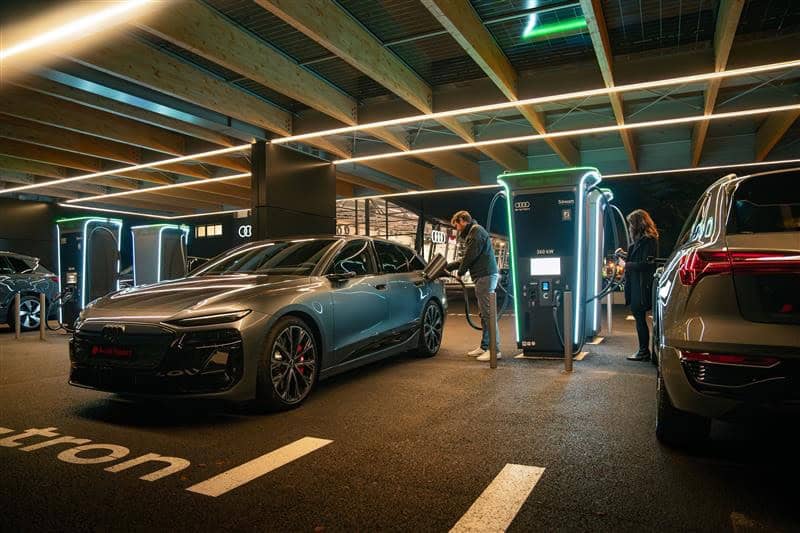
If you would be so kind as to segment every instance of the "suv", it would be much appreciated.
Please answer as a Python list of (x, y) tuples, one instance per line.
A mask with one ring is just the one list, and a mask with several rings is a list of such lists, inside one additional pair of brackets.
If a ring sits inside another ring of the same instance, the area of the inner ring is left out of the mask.
[(40, 326), (41, 311), (39, 300), (39, 293), (44, 293), (48, 303), (53, 301), (58, 293), (58, 279), (56, 275), (41, 266), (38, 258), (9, 252), (0, 251), (0, 323), (5, 322), (14, 328), (13, 309), (14, 294), (20, 293), (20, 315), (21, 329), (25, 331), (36, 329)]
[(798, 411), (800, 403), (800, 169), (790, 169), (739, 177), (733, 174), (716, 181), (702, 196), (687, 220), (673, 252), (656, 281), (654, 308), (654, 346), (658, 359), (657, 414), (656, 435), (663, 442), (680, 445), (708, 437), (711, 419), (736, 420), (770, 412)]

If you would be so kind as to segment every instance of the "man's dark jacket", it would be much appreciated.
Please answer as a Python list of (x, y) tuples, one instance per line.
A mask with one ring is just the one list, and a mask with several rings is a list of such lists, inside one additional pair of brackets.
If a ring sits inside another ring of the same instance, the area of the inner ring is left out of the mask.
[(461, 235), (465, 241), (465, 250), (460, 262), (451, 263), (452, 266), (458, 265), (458, 275), (463, 276), (468, 270), (473, 280), (493, 274), (497, 274), (499, 272), (489, 234), (483, 227), (473, 221), (472, 223), (465, 227)]
[(658, 254), (658, 240), (644, 235), (632, 245), (628, 253), (625, 265), (625, 288), (626, 304), (630, 306), (632, 312), (642, 312), (652, 308), (652, 292), (653, 278), (656, 266), (653, 260)]

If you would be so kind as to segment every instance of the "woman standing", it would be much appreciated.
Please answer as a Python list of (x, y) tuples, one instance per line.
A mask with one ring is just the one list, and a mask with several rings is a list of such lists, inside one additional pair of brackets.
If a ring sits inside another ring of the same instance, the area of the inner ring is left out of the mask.
[(639, 346), (637, 353), (626, 358), (633, 361), (648, 361), (651, 356), (649, 346), (650, 335), (646, 317), (647, 313), (652, 307), (652, 290), (653, 278), (656, 267), (654, 260), (658, 255), (658, 230), (650, 215), (645, 210), (637, 209), (627, 216), (630, 235), (633, 243), (626, 255), (625, 272), (625, 289), (626, 305), (629, 305), (635, 321)]

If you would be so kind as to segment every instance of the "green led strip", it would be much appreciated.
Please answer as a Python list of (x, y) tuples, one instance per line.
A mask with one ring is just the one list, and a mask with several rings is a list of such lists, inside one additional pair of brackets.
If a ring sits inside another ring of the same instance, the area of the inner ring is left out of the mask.
[(550, 36), (575, 30), (587, 28), (588, 24), (584, 17), (578, 17), (558, 22), (544, 24), (536, 26), (531, 29), (524, 32), (522, 36), (523, 39), (527, 39)]

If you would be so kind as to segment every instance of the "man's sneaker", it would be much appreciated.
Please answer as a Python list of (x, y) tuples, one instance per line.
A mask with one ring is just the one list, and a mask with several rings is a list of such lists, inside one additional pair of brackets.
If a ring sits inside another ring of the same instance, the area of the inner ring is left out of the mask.
[(479, 347), (467, 353), (468, 356), (472, 357), (476, 357), (482, 355), (485, 351), (485, 350)]
[[(487, 349), (486, 351), (481, 354), (481, 355), (477, 357), (476, 361), (490, 361), (490, 353)], [(497, 358), (498, 360), (502, 358), (501, 354), (498, 350), (497, 354)]]

